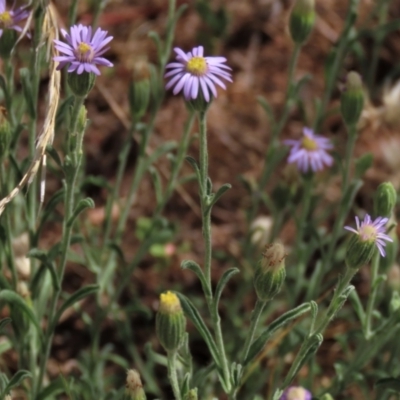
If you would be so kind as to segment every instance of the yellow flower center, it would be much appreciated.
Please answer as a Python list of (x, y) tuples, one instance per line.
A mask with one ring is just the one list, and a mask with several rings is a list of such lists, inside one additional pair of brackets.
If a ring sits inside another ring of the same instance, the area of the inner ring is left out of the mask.
[(82, 42), (78, 45), (76, 53), (80, 61), (89, 61), (93, 54), (93, 48), (88, 44), (84, 42)]
[(375, 241), (377, 236), (377, 232), (376, 228), (370, 225), (366, 225), (359, 229), (359, 235), (362, 241), (367, 242), (373, 242)]
[(166, 293), (162, 293), (160, 296), (160, 306), (159, 308), (160, 312), (168, 314), (172, 314), (176, 312), (181, 310), (181, 305), (179, 299), (175, 293), (168, 291)]
[(305, 149), (309, 151), (313, 151), (318, 149), (318, 146), (315, 140), (312, 139), (307, 136), (305, 136), (302, 140), (302, 147)]
[(1, 26), (5, 27), (9, 26), (12, 22), (12, 17), (10, 13), (11, 12), (4, 11), (6, 12), (0, 13), (0, 28)]
[(204, 75), (207, 71), (207, 63), (204, 57), (192, 57), (187, 63), (186, 67), (187, 71), (194, 75), (199, 76), (200, 76)]

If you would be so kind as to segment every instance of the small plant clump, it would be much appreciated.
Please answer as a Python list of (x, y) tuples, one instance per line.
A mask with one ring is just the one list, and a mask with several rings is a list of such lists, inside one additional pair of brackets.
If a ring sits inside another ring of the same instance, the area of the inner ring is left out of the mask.
[[(397, 336), (400, 326), (400, 294), (397, 225), (398, 178), (371, 184), (367, 173), (374, 161), (371, 154), (365, 153), (359, 141), (371, 101), (378, 95), (377, 70), (382, 43), (399, 25), (399, 20), (389, 21), (391, 0), (375, 2), (368, 17), (369, 25), (357, 23), (363, 1), (349, 0), (343, 26), (325, 63), (324, 89), (313, 97), (301, 95), (311, 80), (298, 66), (300, 56), (312, 47), (320, 4), (312, 0), (295, 0), (285, 16), (287, 30), (280, 33), (292, 47), (281, 105), (278, 113), (263, 96), (258, 99), (270, 122), (263, 142), (258, 149), (265, 159), (251, 178), (240, 177), (246, 192), (235, 213), (243, 215), (242, 233), (228, 253), (217, 251), (215, 221), (231, 184), (214, 181), (212, 114), (219, 121), (218, 110), (232, 107), (228, 99), (239, 76), (234, 58), (226, 57), (230, 7), (216, 1), (166, 2), (165, 30), (148, 34), (154, 43), (153, 53), (135, 57), (131, 82), (126, 84), (127, 136), (112, 172), (113, 181), (87, 175), (87, 133), (94, 115), (90, 103), (105, 80), (110, 88), (119, 71), (111, 52), (115, 42), (107, 29), (97, 26), (109, 5), (107, 1), (87, 2), (92, 11), (90, 23), (78, 23), (78, 0), (71, 0), (66, 19), (51, 0), (12, 1), (0, 0), (0, 358), (0, 400), (96, 399), (100, 400), (191, 399), (267, 400), (400, 399), (400, 349)], [(179, 255), (188, 254), (192, 234), (178, 245), (179, 222), (168, 214), (176, 193), (185, 193), (189, 181), (195, 181), (196, 194), (190, 207), (198, 212), (197, 256), (181, 261), (182, 281), (167, 278)], [(74, 315), (84, 335), (74, 335), (68, 352), (76, 354), (71, 369), (55, 368), (52, 356), (59, 344), (65, 315)], [(174, 141), (154, 140), (157, 117), (162, 119), (171, 99), (182, 105), (186, 118), (166, 128), (176, 134)], [(208, 29), (198, 33), (199, 44), (183, 40), (179, 30), (186, 11), (195, 13)], [(99, 224), (87, 217), (98, 201), (85, 195), (88, 183), (101, 188), (106, 198)], [(131, 213), (149, 178), (153, 184), (151, 215)], [(86, 284), (69, 286), (68, 271), (73, 265), (87, 272)], [(159, 292), (150, 294), (137, 282), (140, 268), (151, 270), (151, 285)], [(341, 144), (326, 122), (333, 117), (347, 137)], [(135, 149), (134, 170), (128, 169), (129, 155)], [(131, 236), (135, 241), (134, 252), (126, 250)], [(362, 186), (368, 183), (369, 190), (360, 202)], [(337, 197), (330, 195), (334, 186), (340, 186)], [(372, 44), (372, 50), (365, 49), (365, 36)], [(229, 180), (240, 186), (233, 172)], [(343, 70), (350, 69), (341, 85)], [(48, 90), (43, 96), (43, 76)], [(389, 75), (398, 76), (398, 65)]]

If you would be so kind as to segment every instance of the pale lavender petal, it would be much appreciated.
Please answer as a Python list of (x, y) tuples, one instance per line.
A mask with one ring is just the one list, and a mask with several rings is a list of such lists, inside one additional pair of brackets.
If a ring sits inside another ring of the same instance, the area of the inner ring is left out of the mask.
[[(167, 90), (173, 87), (173, 94), (178, 94), (183, 89), (183, 94), (186, 99), (194, 99), (198, 97), (200, 89), (206, 102), (211, 100), (210, 91), (215, 98), (217, 94), (216, 84), (226, 90), (225, 83), (221, 80), (232, 81), (229, 67), (223, 64), (227, 60), (223, 57), (204, 57), (204, 50), (203, 46), (196, 46), (191, 51), (186, 53), (182, 50), (178, 48), (174, 48), (176, 55), (176, 61), (166, 65), (166, 69), (171, 70), (164, 74), (165, 78), (172, 78), (166, 85)], [(206, 64), (206, 68), (200, 73), (197, 71), (191, 71), (187, 64), (193, 57), (203, 58)]]

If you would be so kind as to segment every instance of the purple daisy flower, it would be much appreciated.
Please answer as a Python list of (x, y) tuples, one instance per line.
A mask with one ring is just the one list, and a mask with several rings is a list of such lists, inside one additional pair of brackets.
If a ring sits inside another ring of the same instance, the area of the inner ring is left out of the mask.
[(113, 39), (112, 35), (107, 37), (107, 31), (98, 28), (92, 37), (92, 28), (80, 24), (70, 27), (70, 34), (62, 28), (61, 32), (67, 43), (58, 40), (54, 40), (56, 49), (64, 55), (54, 57), (54, 60), (60, 63), (56, 69), (61, 70), (65, 65), (69, 64), (68, 72), (75, 72), (78, 74), (85, 72), (100, 75), (100, 71), (95, 64), (110, 67), (114, 66), (111, 62), (101, 56), (110, 48), (106, 45)]
[(388, 221), (388, 218), (377, 217), (373, 222), (370, 215), (366, 214), (365, 219), (360, 223), (359, 217), (355, 217), (357, 229), (347, 226), (343, 227), (347, 230), (359, 235), (360, 240), (363, 242), (375, 243), (381, 254), (384, 258), (386, 254), (384, 248), (386, 245), (386, 241), (393, 242), (392, 238), (385, 233), (386, 229), (385, 226)]
[(333, 157), (326, 151), (334, 148), (330, 140), (321, 136), (314, 134), (313, 130), (305, 127), (303, 130), (303, 137), (298, 140), (285, 140), (283, 143), (292, 147), (288, 158), (288, 163), (296, 163), (298, 168), (301, 172), (305, 173), (311, 170), (315, 172), (323, 170), (325, 166), (331, 166), (333, 163)]
[(0, 38), (2, 35), (4, 29), (12, 29), (16, 31), (21, 32), (22, 28), (19, 26), (17, 24), (28, 17), (30, 13), (25, 7), (21, 7), (14, 9), (15, 5), (15, 1), (10, 10), (6, 10), (6, 0), (0, 0)]
[(299, 386), (292, 386), (288, 388), (287, 388), (282, 395), (279, 400), (311, 400), (312, 396), (311, 392)]
[(200, 90), (206, 102), (210, 101), (212, 96), (217, 97), (217, 93), (216, 84), (222, 88), (227, 89), (221, 78), (232, 83), (231, 73), (230, 75), (231, 68), (224, 64), (227, 58), (221, 57), (203, 57), (204, 48), (200, 46), (193, 48), (191, 52), (186, 53), (179, 48), (175, 48), (176, 58), (176, 62), (171, 62), (165, 68), (171, 70), (165, 74), (165, 78), (171, 78), (166, 87), (167, 90), (174, 87), (173, 94), (176, 95), (182, 90), (186, 100), (193, 100), (197, 98)]

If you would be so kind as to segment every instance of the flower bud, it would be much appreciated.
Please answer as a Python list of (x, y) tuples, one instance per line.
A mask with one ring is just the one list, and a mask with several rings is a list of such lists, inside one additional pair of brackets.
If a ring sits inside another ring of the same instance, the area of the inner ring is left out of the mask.
[(390, 313), (393, 313), (400, 309), (400, 296), (398, 291), (394, 291), (392, 294), (392, 297), (389, 305)]
[(150, 74), (149, 65), (144, 61), (140, 61), (134, 66), (133, 80), (130, 85), (129, 90), (129, 99), (131, 114), (135, 121), (140, 120), (146, 112), (149, 104), (150, 96)]
[(190, 390), (189, 391), (184, 397), (184, 400), (197, 400), (198, 398), (197, 388), (195, 388)]
[(5, 108), (0, 106), (0, 161), (6, 157), (8, 153), (11, 139), (11, 127), (9, 122), (7, 118), (7, 112)]
[(263, 252), (263, 257), (259, 262), (255, 272), (254, 281), (254, 286), (259, 300), (264, 301), (270, 300), (280, 291), (286, 276), (285, 265), (284, 260), (286, 256), (285, 250), (283, 245), (279, 243), (274, 243), (267, 246), (264, 254)]
[(296, 43), (301, 45), (306, 42), (313, 28), (315, 20), (316, 15), (315, 10), (315, 0), (296, 0), (291, 13), (289, 23), (289, 28), (292, 40)]
[(129, 398), (132, 400), (146, 400), (146, 396), (143, 387), (140, 376), (137, 370), (132, 369), (127, 371), (126, 386), (126, 394), (131, 397)]
[(91, 72), (91, 73), (84, 72), (80, 74), (74, 72), (68, 73), (67, 78), (68, 84), (71, 90), (75, 96), (80, 97), (86, 97), (92, 89), (94, 85), (95, 81), (95, 74)]
[(356, 71), (352, 71), (347, 74), (345, 88), (341, 96), (341, 105), (340, 103), (342, 117), (344, 121), (347, 125), (354, 125), (358, 122), (362, 112), (364, 104), (364, 97), (362, 81), (361, 77)]
[(0, 37), (0, 58), (7, 59), (10, 57), (13, 48), (17, 41), (17, 34), (15, 30), (11, 29), (3, 29), (3, 33)]
[(256, 246), (261, 248), (264, 243), (268, 242), (271, 234), (273, 223), (273, 219), (269, 216), (260, 216), (253, 221), (250, 228), (251, 232), (251, 242)]
[(375, 191), (374, 204), (374, 208), (375, 214), (383, 217), (387, 217), (391, 216), (392, 212), (397, 200), (397, 195), (396, 191), (391, 182), (384, 182), (378, 186), (376, 193)]
[(352, 235), (352, 236), (347, 246), (346, 253), (345, 261), (348, 268), (353, 269), (358, 269), (362, 266), (369, 263), (372, 257), (375, 253), (377, 249), (376, 246), (375, 241), (369, 240), (363, 240), (360, 235)]
[(190, 110), (196, 111), (199, 112), (206, 112), (211, 104), (213, 99), (214, 98), (212, 94), (210, 94), (210, 100), (208, 101), (205, 100), (203, 93), (200, 89), (198, 95), (195, 99), (186, 100), (185, 102)]
[(186, 321), (179, 299), (175, 293), (169, 291), (160, 295), (160, 304), (158, 312), (156, 316), (156, 332), (159, 340), (166, 351), (173, 351), (179, 348), (184, 336), (185, 331)]
[(400, 292), (400, 266), (397, 264), (393, 264), (389, 270), (388, 269), (387, 278), (387, 285), (394, 291)]

